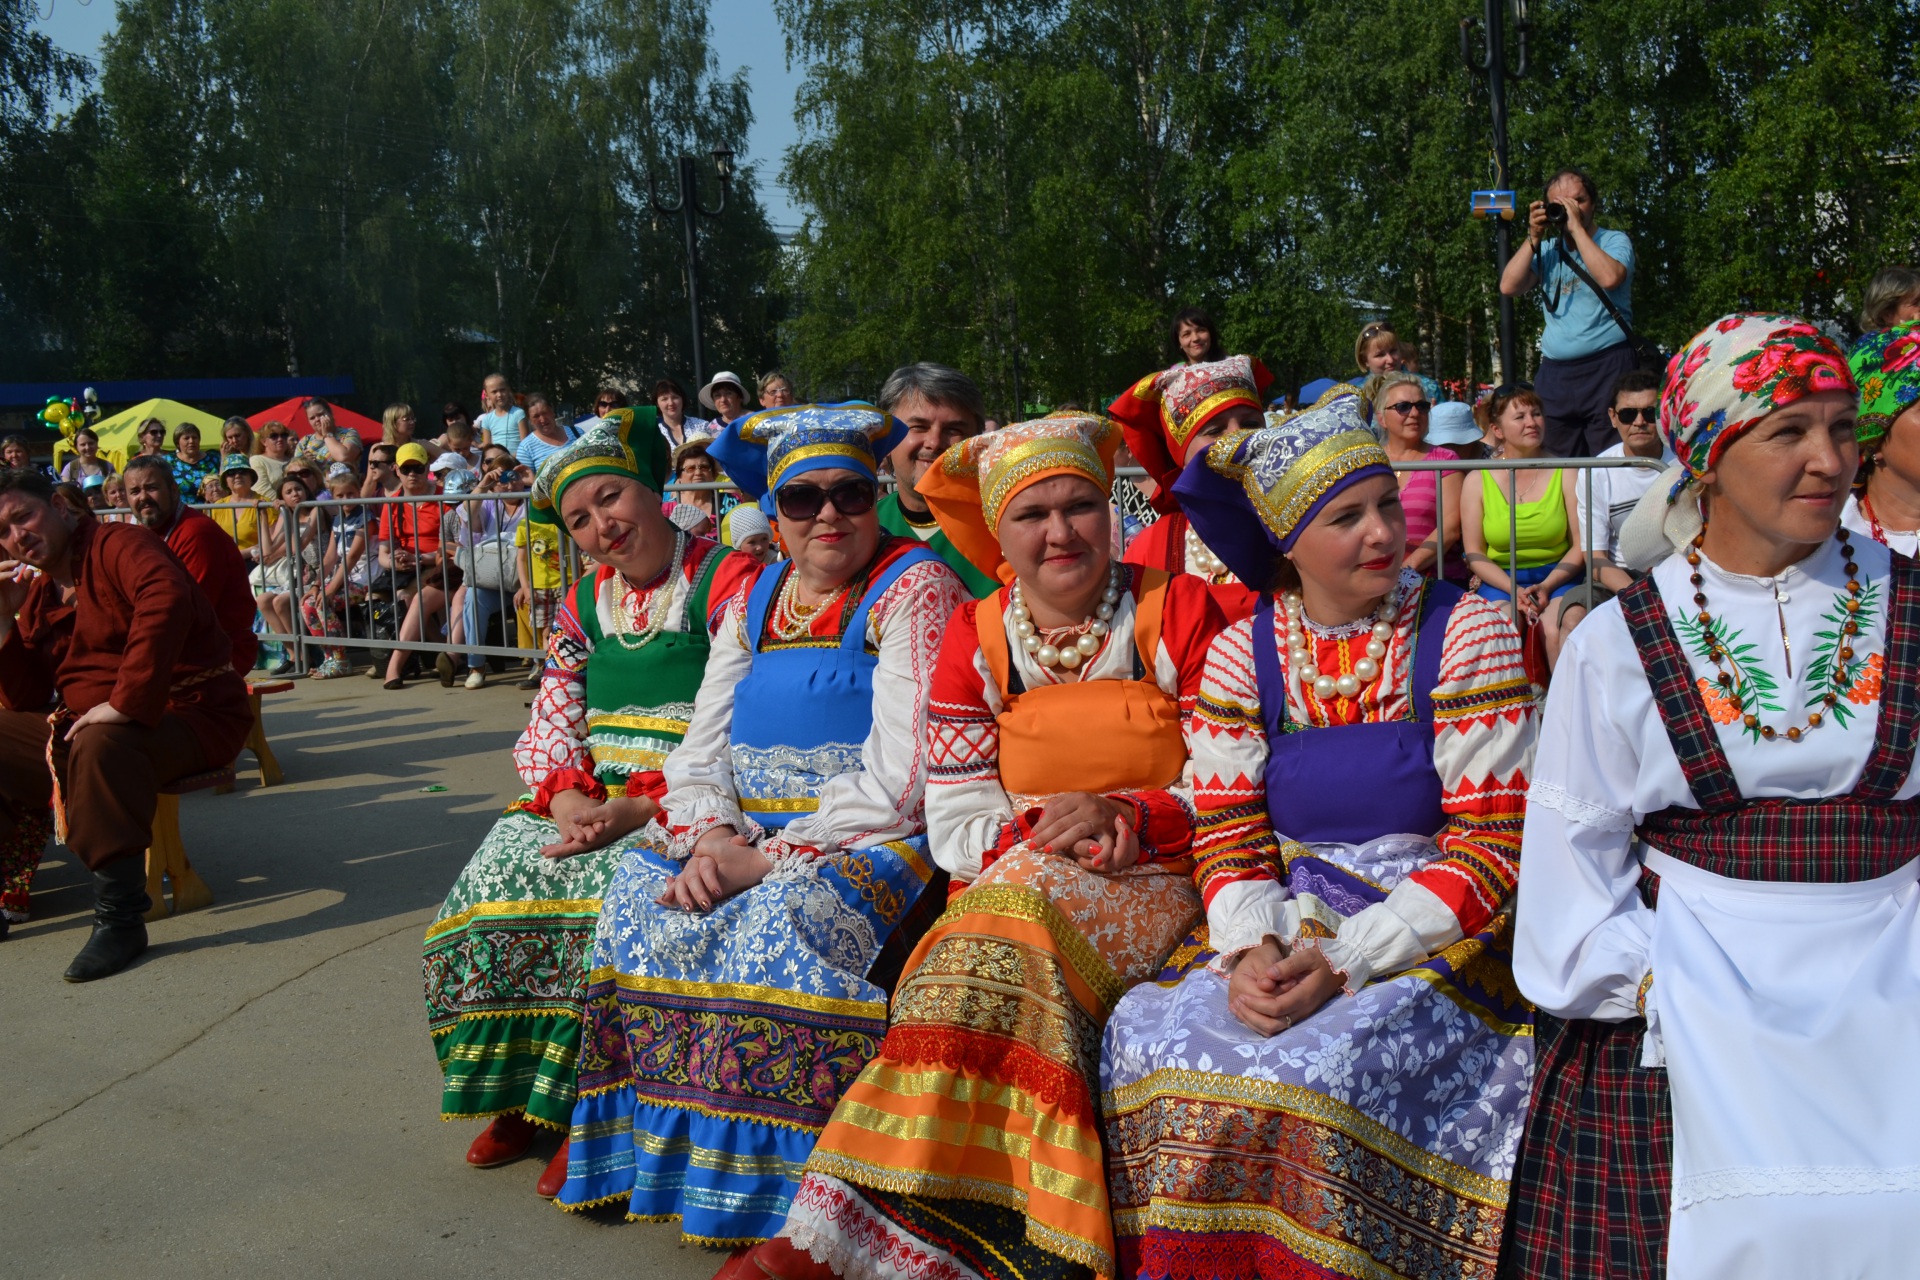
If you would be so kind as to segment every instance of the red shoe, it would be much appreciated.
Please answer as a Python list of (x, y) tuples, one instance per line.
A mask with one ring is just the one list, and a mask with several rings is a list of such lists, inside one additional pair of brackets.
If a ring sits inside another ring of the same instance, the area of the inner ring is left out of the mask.
[(764, 1274), (752, 1261), (753, 1245), (734, 1250), (715, 1274), (712, 1280), (765, 1280)]
[(787, 1238), (776, 1237), (766, 1241), (753, 1249), (748, 1256), (764, 1276), (777, 1280), (837, 1280), (839, 1273), (823, 1263), (817, 1262), (807, 1253), (796, 1249)]
[(556, 1153), (549, 1162), (536, 1184), (536, 1194), (546, 1200), (554, 1200), (562, 1189), (567, 1176), (570, 1141), (563, 1139)]
[(477, 1168), (492, 1168), (513, 1162), (523, 1157), (531, 1144), (535, 1131), (534, 1124), (521, 1115), (500, 1115), (471, 1144), (466, 1155), (467, 1162)]

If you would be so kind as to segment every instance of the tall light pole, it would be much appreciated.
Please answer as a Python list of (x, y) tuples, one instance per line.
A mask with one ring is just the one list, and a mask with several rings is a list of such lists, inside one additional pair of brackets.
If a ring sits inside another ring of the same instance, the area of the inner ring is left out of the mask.
[[(1472, 29), (1481, 24), (1470, 18), (1460, 20), (1460, 51), (1470, 74), (1483, 75), (1488, 82), (1496, 171), (1493, 187), (1504, 192), (1512, 190), (1508, 158), (1506, 83), (1523, 79), (1528, 75), (1528, 39), (1532, 28), (1524, 0), (1484, 0), (1485, 51), (1476, 59), (1471, 48)], [(1500, 294), (1499, 345), (1503, 381), (1512, 382), (1518, 377), (1514, 299)], [(1496, 279), (1503, 273), (1512, 252), (1508, 219), (1496, 218)], [(1505, 21), (1510, 4), (1518, 42), (1518, 63), (1510, 70), (1506, 65)], [(1517, 198), (1513, 201), (1516, 215), (1523, 206)]]
[(709, 210), (700, 202), (695, 157), (682, 154), (677, 159), (678, 197), (671, 203), (661, 201), (653, 177), (649, 174), (649, 193), (652, 209), (663, 215), (680, 214), (685, 238), (686, 278), (691, 320), (691, 353), (696, 387), (705, 385), (703, 344), (698, 279), (697, 222), (699, 216), (716, 218), (724, 211), (732, 175), (733, 150), (723, 144), (712, 150), (720, 187), (720, 198), (717, 206)]

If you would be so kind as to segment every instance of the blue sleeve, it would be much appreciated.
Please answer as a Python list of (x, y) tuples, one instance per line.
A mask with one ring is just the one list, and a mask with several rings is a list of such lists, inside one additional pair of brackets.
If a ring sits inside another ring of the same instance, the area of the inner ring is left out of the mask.
[(1634, 268), (1634, 257), (1631, 239), (1625, 232), (1603, 229), (1596, 237), (1596, 242), (1601, 249), (1626, 269), (1630, 283)]
[(528, 445), (534, 442), (538, 437), (530, 435), (514, 444), (514, 455), (517, 462), (522, 465), (537, 468), (536, 464), (527, 458)]

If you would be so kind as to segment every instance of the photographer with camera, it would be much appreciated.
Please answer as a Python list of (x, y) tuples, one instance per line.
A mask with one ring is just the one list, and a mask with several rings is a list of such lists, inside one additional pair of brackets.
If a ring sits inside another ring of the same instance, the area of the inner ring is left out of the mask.
[(1548, 181), (1545, 200), (1530, 205), (1526, 241), (1503, 270), (1500, 292), (1517, 297), (1539, 285), (1545, 322), (1535, 387), (1545, 406), (1547, 450), (1561, 457), (1593, 456), (1620, 441), (1608, 418), (1609, 397), (1616, 380), (1641, 362), (1631, 328), (1632, 243), (1624, 232), (1596, 228), (1597, 188), (1587, 175), (1576, 169), (1562, 169)]

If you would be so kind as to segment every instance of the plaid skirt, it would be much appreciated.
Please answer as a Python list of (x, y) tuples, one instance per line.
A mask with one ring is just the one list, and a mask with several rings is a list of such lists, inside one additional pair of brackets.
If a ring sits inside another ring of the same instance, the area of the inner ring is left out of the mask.
[(1563, 1021), (1540, 1012), (1535, 1026), (1539, 1055), (1529, 1119), (1511, 1189), (1498, 1280), (1663, 1280), (1670, 1215), (1673, 1136), (1671, 1104), (1665, 1070), (1638, 1065), (1646, 1022)]

